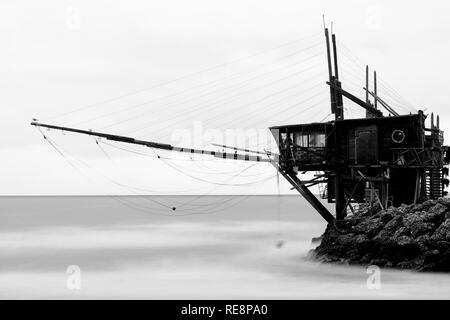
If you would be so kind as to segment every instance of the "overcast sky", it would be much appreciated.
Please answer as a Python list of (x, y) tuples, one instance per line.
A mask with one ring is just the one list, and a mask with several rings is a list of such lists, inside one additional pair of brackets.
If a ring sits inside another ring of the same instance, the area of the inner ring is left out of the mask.
[[(222, 163), (218, 161), (190, 161), (189, 157), (160, 153), (166, 157), (179, 159), (162, 162), (149, 150), (124, 146), (130, 150), (149, 155), (145, 156), (117, 149), (120, 145), (98, 147), (92, 138), (49, 132), (44, 133), (74, 159), (69, 163), (49, 145), (29, 122), (34, 117), (46, 122), (96, 129), (180, 145), (184, 143), (209, 147), (208, 142), (218, 142), (217, 133), (245, 129), (259, 136), (259, 140), (243, 141), (242, 144), (258, 148), (271, 147), (265, 137), (261, 138), (264, 128), (275, 124), (330, 120), (326, 82), (327, 77), (322, 25), (322, 13), (337, 34), (343, 86), (360, 94), (364, 76), (362, 69), (366, 63), (378, 72), (386, 99), (402, 113), (421, 109), (441, 115), (441, 127), (449, 133), (450, 124), (448, 79), (450, 51), (448, 13), (450, 5), (445, 1), (247, 1), (180, 0), (158, 1), (5, 1), (0, 4), (0, 32), (2, 43), (0, 54), (0, 100), (2, 105), (0, 187), (0, 195), (67, 194), (120, 194), (136, 192), (145, 193), (177, 192), (210, 194), (221, 193), (275, 193), (277, 189), (274, 169), (267, 165), (259, 164), (248, 169), (249, 163)], [(346, 117), (358, 116), (359, 109), (348, 104)], [(200, 180), (241, 186), (222, 186)], [(282, 192), (289, 192), (287, 184), (282, 183)]]

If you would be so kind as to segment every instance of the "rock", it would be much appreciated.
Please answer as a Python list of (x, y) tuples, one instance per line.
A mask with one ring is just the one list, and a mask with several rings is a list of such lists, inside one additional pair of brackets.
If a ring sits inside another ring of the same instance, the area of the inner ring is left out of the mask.
[(437, 204), (438, 203), (437, 200), (428, 200), (424, 202), (423, 201), (423, 205), (422, 203), (424, 209), (427, 210), (429, 210), (427, 209)]
[(417, 238), (419, 236), (432, 233), (435, 229), (435, 227), (433, 223), (422, 222), (418, 222), (418, 223), (412, 225), (410, 229), (410, 232), (413, 238)]
[(381, 220), (380, 218), (370, 218), (360, 222), (360, 223), (353, 228), (354, 231), (361, 234), (365, 234), (368, 238), (371, 238), (377, 235), (381, 230), (384, 226), (384, 224)]
[(428, 211), (428, 213), (432, 214), (437, 215), (441, 214), (447, 211), (448, 210), (447, 206), (444, 205), (440, 203), (437, 203), (435, 206), (431, 207)]
[(437, 263), (436, 261), (435, 271), (439, 271), (441, 272), (450, 270), (450, 248), (445, 252), (443, 253), (438, 261)]
[(370, 217), (376, 215), (379, 211), (380, 213), (381, 207), (378, 205), (380, 204), (378, 204), (374, 206), (365, 210), (360, 211), (359, 214), (361, 216)]
[(431, 237), (432, 240), (437, 241), (450, 241), (450, 219), (448, 219), (438, 227), (435, 231)]
[(435, 252), (429, 254), (429, 260), (434, 261), (429, 263), (424, 263), (424, 266), (419, 270), (424, 271), (449, 272), (450, 268), (450, 249), (446, 249), (448, 250), (441, 254), (439, 254)]
[(410, 206), (408, 206), (404, 204), (403, 204), (399, 207), (398, 207), (396, 211), (400, 214), (405, 214), (409, 212), (410, 212)]
[(450, 200), (443, 198), (438, 200), (430, 200), (418, 205), (403, 205), (398, 208), (391, 207), (384, 210), (377, 208), (367, 209), (354, 214), (335, 224), (329, 224), (323, 234), (321, 244), (314, 250), (313, 258), (328, 263), (375, 265), (382, 267), (391, 267), (424, 271), (450, 271), (450, 220), (448, 216), (450, 211)]
[(361, 264), (365, 264), (370, 265), (371, 259), (371, 255), (368, 253), (366, 254), (360, 258), (359, 263)]
[(356, 225), (360, 222), (361, 219), (359, 218), (355, 218), (349, 219), (347, 216), (347, 218), (341, 221), (336, 221), (336, 226), (342, 231), (351, 231), (352, 227)]
[(440, 198), (439, 200), (438, 198), (438, 203), (439, 203), (447, 207), (450, 207), (450, 198)]
[(420, 268), (423, 264), (423, 258), (417, 258), (415, 259), (409, 260), (401, 262), (397, 264), (396, 265), (397, 268), (404, 269), (416, 269)]
[(441, 252), (438, 250), (437, 249), (429, 251), (424, 254), (424, 262), (426, 265), (431, 263), (435, 263), (439, 261), (440, 260), (440, 256)]
[(394, 217), (394, 215), (390, 212), (384, 212), (386, 213), (382, 213), (380, 217), (380, 220), (385, 224), (392, 220)]
[(395, 241), (399, 238), (406, 235), (409, 235), (409, 229), (405, 227), (399, 227), (401, 228), (397, 229), (393, 235), (393, 240)]
[(402, 227), (403, 227), (403, 219), (401, 216), (397, 216), (395, 217), (387, 223), (383, 229), (391, 233), (395, 232), (398, 229)]
[(424, 218), (426, 214), (425, 210), (420, 212), (417, 212), (413, 214), (409, 214), (404, 217), (403, 220), (403, 224), (409, 229), (411, 229), (412, 226), (418, 223), (424, 222)]
[(420, 236), (415, 239), (416, 243), (420, 246), (422, 252), (428, 251), (430, 248), (430, 236), (425, 234)]
[(412, 237), (406, 236), (401, 236), (396, 240), (396, 244), (400, 247), (407, 248), (412, 247), (416, 248), (417, 246), (417, 244)]
[(344, 246), (352, 244), (354, 241), (354, 235), (352, 234), (340, 234), (336, 239), (336, 244), (339, 245)]
[(450, 242), (444, 241), (438, 241), (432, 244), (434, 248), (438, 249), (439, 251), (444, 252), (450, 248)]
[(389, 261), (386, 259), (373, 259), (372, 261), (371, 259), (370, 265), (375, 265), (381, 267), (385, 266)]
[(441, 222), (444, 220), (446, 213), (449, 209), (447, 207), (439, 203), (429, 209), (423, 216), (423, 220), (427, 222), (431, 222), (436, 223)]

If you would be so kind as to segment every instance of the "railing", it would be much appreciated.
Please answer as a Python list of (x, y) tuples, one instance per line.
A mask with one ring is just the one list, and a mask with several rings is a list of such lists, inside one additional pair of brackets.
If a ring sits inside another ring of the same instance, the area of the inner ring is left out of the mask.
[(315, 148), (295, 147), (294, 145), (293, 150), (293, 156), (296, 162), (303, 164), (323, 164), (324, 161), (326, 161), (326, 153), (325, 148)]
[(441, 161), (439, 152), (437, 156), (430, 148), (392, 148), (393, 156), (393, 165), (404, 166), (406, 167), (411, 166), (440, 166)]

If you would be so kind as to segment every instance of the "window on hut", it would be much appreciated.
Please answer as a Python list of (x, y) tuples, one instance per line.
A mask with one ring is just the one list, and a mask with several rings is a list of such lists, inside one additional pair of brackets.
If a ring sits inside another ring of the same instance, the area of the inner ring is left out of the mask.
[(324, 133), (317, 132), (313, 132), (307, 133), (301, 132), (303, 133), (297, 133), (295, 136), (295, 144), (301, 147), (322, 148), (326, 146), (326, 138)]
[(323, 133), (316, 132), (314, 133), (309, 133), (309, 147), (325, 147), (326, 141), (325, 134)]
[(302, 133), (300, 133), (295, 135), (295, 144), (302, 147), (308, 147), (308, 134)]

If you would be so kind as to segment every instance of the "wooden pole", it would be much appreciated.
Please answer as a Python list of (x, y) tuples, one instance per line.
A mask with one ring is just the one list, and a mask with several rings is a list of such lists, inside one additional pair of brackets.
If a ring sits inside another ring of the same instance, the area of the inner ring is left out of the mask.
[[(368, 65), (366, 65), (365, 74), (365, 88), (366, 96), (365, 101), (367, 105), (370, 105), (369, 94), (369, 69)], [(366, 111), (366, 118), (372, 118), (372, 114), (370, 112)]]
[(335, 34), (332, 34), (332, 38), (333, 50), (334, 63), (335, 79), (338, 80), (339, 80), (338, 64), (337, 55), (336, 39)]
[(416, 172), (416, 182), (415, 189), (414, 200), (414, 204), (417, 204), (420, 198), (421, 188), (421, 173), (419, 169), (417, 169)]
[[(336, 102), (335, 107), (336, 105), (336, 120), (343, 120), (344, 118), (343, 103), (342, 94), (340, 90), (334, 90), (334, 98)], [(335, 74), (333, 78), (334, 80), (335, 85), (339, 88), (341, 88), (341, 85), (339, 81), (338, 61), (337, 56), (336, 36), (333, 33), (332, 35), (333, 54), (334, 60), (334, 68)]]
[(367, 64), (366, 66), (366, 87), (365, 85), (366, 91), (366, 103), (369, 104), (369, 68)]
[(317, 211), (328, 223), (333, 223), (335, 219), (333, 216), (325, 207), (314, 195), (298, 178), (293, 172), (288, 173), (282, 170), (278, 169), (279, 173), (303, 196)]
[[(325, 28), (326, 47), (327, 51), (327, 60), (329, 76), (329, 81), (330, 83), (334, 83), (333, 78), (332, 67), (331, 58), (330, 45), (328, 28)], [(330, 85), (330, 90), (331, 110), (336, 116), (336, 107), (335, 90)]]
[[(342, 91), (338, 77), (338, 68), (337, 51), (335, 34), (332, 35), (333, 49), (333, 53), (335, 68), (335, 76), (331, 75), (329, 83), (333, 85), (329, 87), (333, 89), (331, 97), (334, 101), (335, 119), (336, 121), (343, 120), (344, 116), (342, 98)], [(334, 171), (335, 193), (336, 220), (341, 220), (345, 218), (346, 214), (346, 203), (343, 185), (342, 172), (341, 174), (342, 168), (337, 163)], [(338, 129), (335, 134), (336, 154), (337, 159), (341, 159), (341, 147), (339, 144), (340, 134)], [(328, 54), (329, 70), (331, 70), (331, 58)], [(329, 42), (328, 33), (326, 29), (327, 45), (329, 49)]]
[[(376, 96), (378, 95), (377, 90), (377, 74), (375, 70), (374, 73), (374, 92)], [(377, 99), (375, 99), (374, 104), (374, 108), (377, 109)]]

